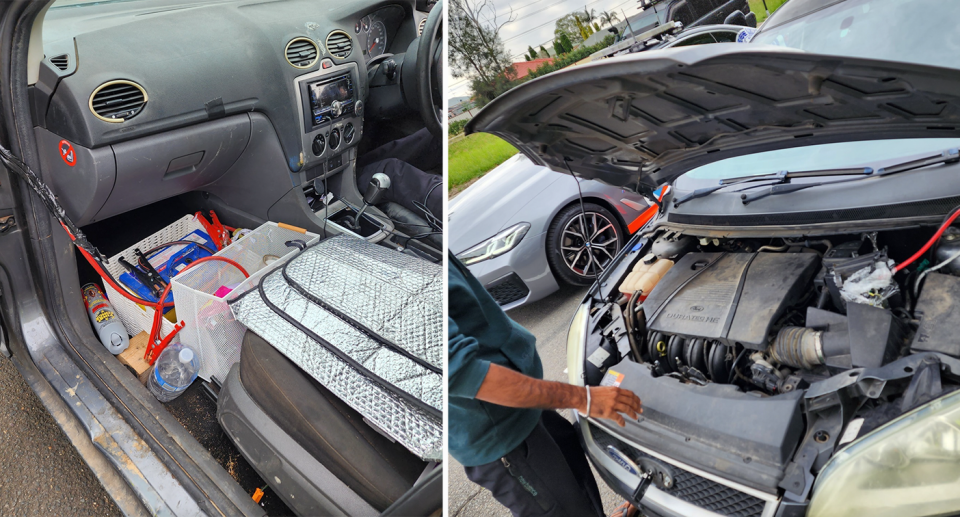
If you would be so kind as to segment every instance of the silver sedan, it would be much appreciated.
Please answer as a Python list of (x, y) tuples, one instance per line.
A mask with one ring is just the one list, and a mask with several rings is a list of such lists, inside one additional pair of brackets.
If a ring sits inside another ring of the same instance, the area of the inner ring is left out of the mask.
[[(629, 234), (638, 229), (634, 223), (650, 204), (638, 194), (593, 181), (579, 181), (572, 176), (555, 172), (534, 164), (519, 153), (491, 171), (450, 202), (449, 212), (449, 248), (466, 265), (505, 310), (538, 300), (558, 290), (560, 282), (588, 286), (612, 260), (626, 241)], [(583, 196), (581, 214), (580, 190)]]

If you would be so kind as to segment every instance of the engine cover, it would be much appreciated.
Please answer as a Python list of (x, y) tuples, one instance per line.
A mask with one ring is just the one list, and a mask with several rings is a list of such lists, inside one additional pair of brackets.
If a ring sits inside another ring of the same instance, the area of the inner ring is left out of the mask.
[(719, 340), (726, 345), (740, 344), (749, 349), (761, 350), (766, 348), (771, 326), (786, 308), (798, 302), (807, 291), (819, 266), (819, 256), (812, 253), (722, 253), (688, 253), (671, 268), (652, 291), (643, 304), (649, 330), (666, 334)]

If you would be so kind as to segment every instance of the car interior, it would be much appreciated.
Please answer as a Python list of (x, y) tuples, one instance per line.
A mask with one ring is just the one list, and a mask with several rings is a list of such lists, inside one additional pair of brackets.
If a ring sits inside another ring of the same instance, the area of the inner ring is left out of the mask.
[[(69, 216), (105, 257), (113, 256), (188, 214), (214, 212), (225, 227), (254, 229), (269, 221), (292, 225), (324, 239), (346, 234), (434, 264), (441, 261), (438, 214), (412, 212), (357, 183), (365, 155), (413, 134), (436, 141), (440, 136), (441, 18), (439, 4), (422, 0), (355, 0), (344, 2), (235, 0), (208, 2), (181, 0), (133, 0), (106, 2), (58, 0), (46, 9), (34, 26), (29, 55), (30, 108), (40, 165), (38, 172)], [(240, 445), (218, 417), (218, 398), (224, 379), (193, 383), (181, 397), (162, 405), (129, 372), (118, 380), (143, 405), (128, 408), (134, 420), (151, 419), (181, 447), (222, 470), (207, 474), (215, 484), (236, 483), (248, 495), (267, 486), (260, 508), (268, 514), (334, 514), (353, 508), (377, 515), (406, 500), (442, 469), (393, 441), (258, 336), (247, 331), (240, 352), (239, 381), (250, 398), (292, 446), (284, 450), (308, 455), (340, 484), (327, 492), (303, 480), (291, 483), (302, 491), (278, 489), (277, 444)], [(79, 253), (66, 253), (56, 257), (69, 322), (84, 340), (99, 345), (79, 295), (81, 285), (101, 279)], [(88, 349), (114, 373), (123, 369), (105, 348)], [(441, 176), (438, 145), (436, 167), (422, 172)]]

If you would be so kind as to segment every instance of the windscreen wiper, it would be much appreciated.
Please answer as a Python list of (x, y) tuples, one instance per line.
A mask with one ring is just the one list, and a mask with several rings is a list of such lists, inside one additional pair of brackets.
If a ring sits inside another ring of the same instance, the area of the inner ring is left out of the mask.
[[(778, 185), (789, 184), (790, 180), (798, 178), (838, 176), (861, 176), (873, 174), (873, 169), (868, 167), (858, 168), (828, 169), (808, 171), (780, 171), (776, 173), (720, 179), (718, 185), (695, 190), (673, 201), (675, 208), (688, 201), (706, 196), (726, 187), (756, 182), (768, 182), (767, 185)], [(766, 185), (749, 185), (745, 188), (761, 187)]]
[(955, 148), (944, 151), (939, 154), (904, 162), (879, 169), (875, 172), (871, 172), (862, 177), (829, 182), (830, 181), (801, 184), (776, 184), (764, 190), (748, 194), (741, 194), (741, 200), (744, 205), (769, 196), (784, 194), (827, 184), (845, 183), (875, 177), (888, 176), (933, 165), (960, 162), (960, 149)]

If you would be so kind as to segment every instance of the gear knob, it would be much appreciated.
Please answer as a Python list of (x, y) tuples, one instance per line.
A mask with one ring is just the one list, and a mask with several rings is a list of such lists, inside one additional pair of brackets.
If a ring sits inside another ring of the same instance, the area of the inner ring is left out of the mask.
[(381, 173), (376, 173), (373, 176), (365, 191), (363, 198), (365, 205), (374, 205), (378, 204), (389, 189), (391, 185), (390, 177), (385, 174)]
[(375, 173), (371, 179), (363, 196), (364, 205), (357, 214), (355, 218), (348, 218), (346, 222), (350, 226), (355, 230), (360, 228), (360, 224), (361, 218), (368, 206), (378, 204), (383, 198), (385, 194), (389, 189), (391, 184), (390, 178), (386, 174), (380, 173)]

